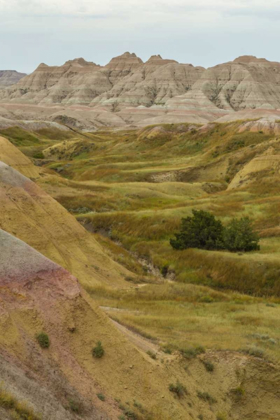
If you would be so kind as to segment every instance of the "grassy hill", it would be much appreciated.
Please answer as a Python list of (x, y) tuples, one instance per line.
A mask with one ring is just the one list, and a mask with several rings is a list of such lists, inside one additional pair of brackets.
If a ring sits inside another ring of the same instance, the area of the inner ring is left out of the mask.
[[(213, 420), (248, 418), (277, 419), (280, 409), (274, 390), (279, 386), (280, 336), (279, 328), (280, 290), (279, 169), (280, 141), (273, 130), (254, 129), (254, 122), (240, 122), (202, 126), (186, 124), (153, 126), (141, 130), (101, 131), (94, 133), (62, 133), (54, 128), (51, 133), (16, 131), (17, 140), (13, 131), (2, 133), (32, 159), (36, 166), (6, 142), (0, 143), (0, 159), (36, 180), (36, 188), (26, 189), (24, 195), (14, 189), (17, 205), (6, 192), (0, 227), (23, 240), (74, 274), (90, 295), (90, 301), (104, 312), (137, 352), (137, 372), (142, 370), (137, 351), (145, 361), (145, 370), (151, 368), (154, 390), (165, 403), (166, 418), (184, 418), (182, 413), (188, 413), (188, 417)], [(211, 212), (226, 225), (234, 217), (249, 216), (261, 238), (260, 251), (241, 253), (192, 249), (177, 251), (171, 248), (168, 240), (180, 229), (181, 218), (191, 214), (192, 209), (203, 209)], [(129, 408), (136, 413), (136, 418), (164, 418), (157, 411), (160, 403), (150, 404), (149, 391), (139, 391), (133, 403), (134, 392), (115, 371), (114, 378), (128, 388), (128, 405), (123, 407), (123, 418), (128, 418)], [(103, 379), (99, 381), (110, 397), (120, 399), (123, 390)], [(188, 396), (174, 398), (169, 388), (172, 380), (176, 389), (176, 380), (188, 389)], [(99, 326), (98, 331), (110, 347), (109, 331)], [(78, 341), (72, 343), (76, 358), (80, 357)], [(108, 378), (114, 363), (112, 358), (106, 370)], [(127, 370), (134, 378), (131, 383), (137, 383), (134, 369)], [(149, 412), (141, 415), (140, 403)], [(11, 153), (19, 157), (12, 163)], [(125, 360), (126, 344), (121, 355)], [(22, 204), (31, 199), (28, 207)], [(102, 371), (95, 371), (99, 379)], [(13, 214), (12, 221), (6, 215)]]

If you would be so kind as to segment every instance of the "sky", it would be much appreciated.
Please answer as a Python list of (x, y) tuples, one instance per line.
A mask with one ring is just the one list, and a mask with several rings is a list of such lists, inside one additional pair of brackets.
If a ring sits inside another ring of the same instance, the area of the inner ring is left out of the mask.
[(81, 57), (102, 65), (106, 64), (110, 59), (127, 51), (135, 53), (145, 61), (152, 55), (159, 54), (164, 58), (171, 58), (181, 62), (208, 67), (231, 60), (241, 55), (253, 55), (266, 58), (272, 61), (280, 61), (280, 0), (272, 0), (128, 0), (0, 0), (0, 70), (11, 69), (30, 73), (42, 62), (51, 65), (60, 65), (68, 60)]

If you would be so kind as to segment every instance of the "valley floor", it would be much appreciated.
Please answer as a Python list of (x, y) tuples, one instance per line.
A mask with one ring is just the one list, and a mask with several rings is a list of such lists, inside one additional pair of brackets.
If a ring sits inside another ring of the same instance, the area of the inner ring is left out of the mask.
[[(226, 365), (238, 360), (239, 366), (250, 356), (255, 367), (239, 373), (240, 379), (224, 386), (227, 391), (224, 407), (219, 412), (211, 407), (212, 415), (204, 409), (205, 399), (201, 398), (201, 413), (190, 410), (190, 417), (211, 420), (240, 419), (277, 419), (280, 407), (268, 408), (269, 399), (263, 400), (255, 410), (252, 404), (262, 399), (265, 388), (257, 390), (254, 376), (260, 378), (263, 372), (268, 388), (279, 385), (275, 371), (279, 374), (280, 352), (280, 261), (280, 196), (279, 192), (280, 142), (275, 129), (263, 130), (254, 128), (254, 121), (238, 122), (202, 126), (187, 124), (152, 126), (141, 130), (103, 131), (93, 133), (65, 132), (41, 130), (28, 133), (18, 128), (2, 130), (2, 134), (36, 163), (39, 173), (36, 183), (63, 206), (87, 231), (107, 257), (115, 262), (116, 281), (90, 281), (92, 273), (101, 279), (100, 266), (87, 267), (85, 271), (76, 262), (71, 265), (80, 273), (79, 280), (97, 306), (110, 318), (112, 323), (155, 366), (163, 364), (172, 370), (172, 362), (179, 376), (187, 382), (187, 376), (202, 375), (208, 386), (214, 379), (217, 395), (222, 398), (222, 389), (217, 384), (226, 373)], [(259, 251), (248, 253), (235, 253), (192, 249), (177, 251), (171, 248), (169, 241), (180, 228), (181, 218), (191, 214), (192, 208), (210, 211), (225, 224), (235, 217), (249, 216), (261, 238)], [(90, 247), (86, 254), (90, 261)], [(234, 394), (230, 404), (226, 401)]]

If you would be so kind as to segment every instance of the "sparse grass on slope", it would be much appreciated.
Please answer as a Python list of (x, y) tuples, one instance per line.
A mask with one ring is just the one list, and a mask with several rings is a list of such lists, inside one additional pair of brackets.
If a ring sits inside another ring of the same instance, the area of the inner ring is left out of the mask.
[(41, 416), (35, 414), (32, 408), (30, 408), (26, 402), (21, 402), (10, 393), (1, 386), (0, 389), (0, 406), (7, 411), (14, 420), (41, 420)]

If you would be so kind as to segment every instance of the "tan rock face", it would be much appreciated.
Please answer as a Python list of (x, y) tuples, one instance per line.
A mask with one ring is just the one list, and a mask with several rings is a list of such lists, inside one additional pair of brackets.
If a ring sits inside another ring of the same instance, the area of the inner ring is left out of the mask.
[(128, 75), (136, 69), (143, 64), (143, 61), (133, 53), (126, 52), (122, 55), (118, 57), (113, 58), (110, 63), (105, 66), (106, 72), (112, 84), (114, 84), (120, 79)]
[[(80, 58), (68, 61), (62, 66), (52, 67), (42, 64), (30, 75), (23, 78), (16, 84), (0, 91), (0, 100), (3, 104), (0, 110), (1, 117), (6, 119), (11, 117), (1, 110), (11, 104), (46, 107), (43, 114), (33, 108), (28, 119), (38, 120), (38, 113), (41, 113), (39, 119), (51, 120), (65, 116), (77, 120), (77, 127), (88, 130), (104, 126), (115, 126), (156, 124), (162, 122), (208, 122), (222, 119), (231, 120), (246, 118), (253, 111), (261, 117), (280, 109), (280, 63), (274, 62), (252, 56), (241, 56), (230, 62), (207, 69), (179, 63), (174, 60), (164, 59), (159, 55), (154, 55), (145, 63), (133, 53), (126, 52), (122, 55), (114, 58), (104, 67)], [(45, 111), (50, 106), (56, 107), (53, 112)], [(8, 126), (10, 124), (4, 119), (1, 125)], [(12, 119), (17, 116), (14, 112)]]
[(69, 61), (59, 67), (52, 67), (42, 64), (29, 76), (12, 88), (2, 92), (1, 97), (4, 101), (10, 101), (24, 103), (47, 104), (83, 104), (92, 105), (101, 104), (110, 105), (116, 101), (121, 104), (140, 105), (150, 106), (156, 103), (164, 104), (166, 100), (174, 96), (185, 93), (201, 75), (204, 69), (200, 67), (196, 68), (188, 64), (180, 64), (173, 60), (166, 60), (158, 56), (153, 56), (145, 63), (136, 55), (128, 52), (118, 57), (114, 58), (104, 67), (88, 62), (81, 58)]
[(276, 109), (280, 107), (280, 63), (275, 63), (253, 57), (239, 57), (232, 62), (222, 64), (206, 70), (192, 87), (191, 91), (185, 95), (185, 99), (195, 101), (211, 101), (213, 105), (219, 108), (231, 111), (260, 108), (265, 109)]
[(92, 102), (96, 103), (107, 104), (116, 101), (121, 104), (136, 106), (142, 105), (149, 107), (155, 104), (164, 105), (169, 98), (186, 93), (198, 79), (201, 75), (204, 69), (200, 67), (194, 67), (188, 64), (180, 64), (170, 60), (163, 60), (159, 57), (152, 57), (146, 63), (138, 67), (127, 76), (119, 80), (110, 91), (97, 98)]
[(0, 89), (3, 88), (16, 84), (19, 80), (26, 76), (26, 74), (11, 70), (3, 71), (0, 70)]
[(31, 74), (12, 88), (6, 91), (4, 96), (15, 102), (32, 103), (42, 103), (46, 104), (61, 103), (61, 104), (68, 103), (89, 103), (95, 97), (112, 87), (107, 77), (100, 71), (100, 67), (92, 63), (84, 62), (80, 59), (65, 63), (62, 67), (50, 67), (44, 64), (40, 64), (38, 68)]

